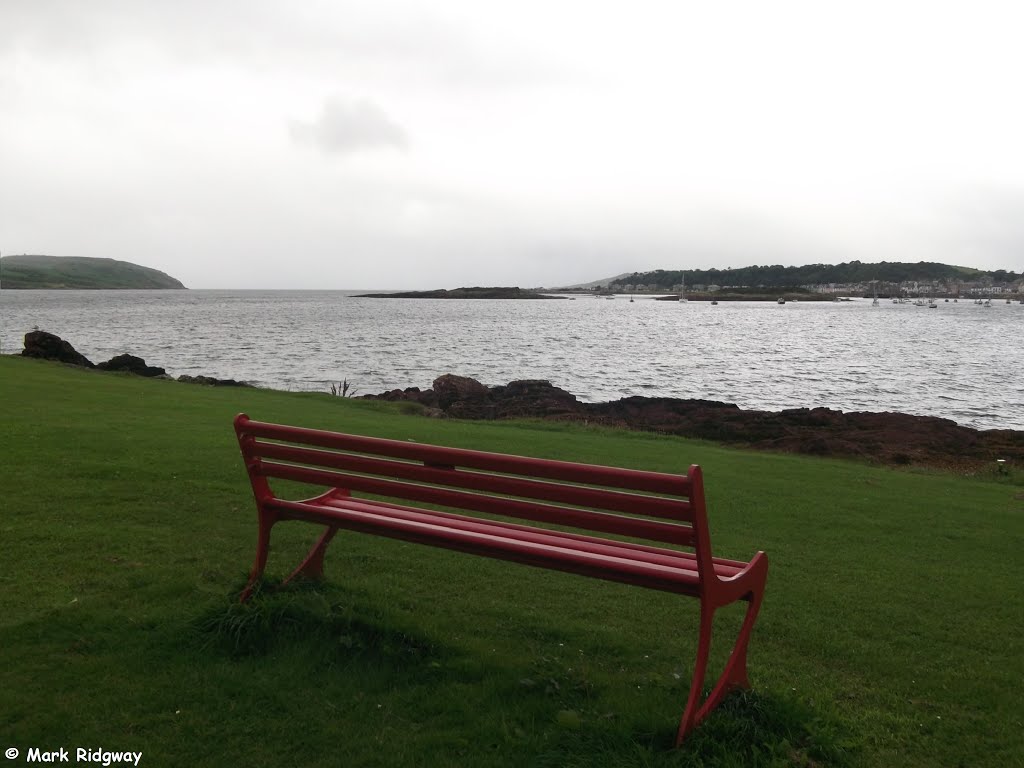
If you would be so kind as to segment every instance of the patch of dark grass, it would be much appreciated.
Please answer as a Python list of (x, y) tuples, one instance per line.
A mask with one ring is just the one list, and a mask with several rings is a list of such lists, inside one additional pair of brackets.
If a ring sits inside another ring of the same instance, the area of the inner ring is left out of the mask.
[(626, 725), (609, 718), (575, 718), (560, 712), (561, 737), (536, 757), (536, 766), (574, 768), (599, 765), (671, 766), (675, 768), (699, 768), (710, 765), (740, 768), (787, 766), (798, 768), (840, 768), (853, 764), (856, 759), (855, 741), (843, 734), (837, 718), (818, 711), (796, 700), (747, 691), (734, 693), (677, 749), (673, 749), (675, 732), (667, 729), (653, 731), (637, 730), (630, 732)]
[(418, 665), (441, 655), (438, 643), (423, 634), (389, 625), (385, 617), (369, 618), (362, 616), (352, 604), (332, 600), (319, 583), (307, 581), (297, 581), (285, 587), (267, 581), (259, 583), (248, 601), (240, 603), (237, 592), (231, 593), (224, 601), (209, 608), (191, 623), (191, 629), (200, 647), (205, 650), (215, 649), (236, 658), (263, 655), (282, 646), (299, 643), (315, 646), (321, 653), (347, 658), (372, 656), (400, 666), (407, 661)]
[(411, 401), (406, 401), (398, 404), (397, 409), (396, 407), (397, 412), (403, 415), (409, 415), (418, 416), (423, 415), (426, 409), (422, 404)]
[(856, 741), (851, 734), (845, 733), (837, 716), (820, 707), (813, 707), (796, 698), (785, 697), (775, 694), (744, 691), (731, 695), (691, 738), (688, 745), (693, 756), (699, 759), (684, 765), (703, 765), (715, 758), (726, 765), (725, 757), (738, 758), (737, 765), (782, 765), (809, 768), (816, 766), (841, 766), (850, 764), (856, 754)]

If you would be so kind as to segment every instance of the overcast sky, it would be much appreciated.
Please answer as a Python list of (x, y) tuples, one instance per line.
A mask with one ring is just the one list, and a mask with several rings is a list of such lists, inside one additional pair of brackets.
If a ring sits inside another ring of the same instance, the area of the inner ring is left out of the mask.
[(1024, 5), (1018, 1), (665, 1), (368, 2), (256, 0), (0, 0), (0, 252), (111, 257), (161, 269), (194, 288), (425, 288), (482, 285), (550, 286), (587, 281), (635, 270), (859, 261), (932, 261), (1024, 272)]

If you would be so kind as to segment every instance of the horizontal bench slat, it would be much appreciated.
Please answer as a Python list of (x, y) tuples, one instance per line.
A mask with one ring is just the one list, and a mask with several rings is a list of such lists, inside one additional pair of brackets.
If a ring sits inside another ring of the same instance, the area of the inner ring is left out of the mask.
[(484, 473), (476, 470), (466, 471), (455, 468), (440, 468), (391, 459), (385, 459), (257, 441), (251, 446), (250, 455), (386, 477), (474, 490), (497, 494), (530, 498), (592, 508), (692, 522), (689, 503), (681, 499), (636, 494)]
[[(532, 565), (679, 593), (700, 594), (701, 581), (696, 571), (628, 558), (585, 551), (580, 549), (520, 540), (496, 534), (454, 529), (448, 526), (351, 509), (335, 509), (331, 519), (340, 526), (347, 529)], [(274, 499), (271, 506), (288, 512), (291, 518), (323, 523), (325, 509), (313, 504)]]
[(689, 481), (685, 475), (592, 465), (422, 444), (389, 439), (360, 436), (246, 420), (245, 435), (299, 443), (340, 450), (360, 452), (439, 465), (452, 464), (472, 469), (617, 488), (684, 497), (689, 497)]
[[(426, 511), (413, 507), (405, 507), (384, 502), (346, 497), (336, 497), (303, 502), (325, 508), (364, 510), (390, 516), (436, 523), (440, 521), (450, 527), (483, 532), (500, 531), (501, 535), (531, 541), (579, 547), (598, 553), (608, 554), (697, 571), (696, 556), (691, 552), (607, 539), (568, 532), (545, 529), (436, 511)], [(713, 558), (715, 574), (723, 578), (732, 577), (744, 569), (748, 563), (717, 558)]]
[(690, 546), (694, 545), (694, 532), (689, 525), (572, 508), (505, 498), (403, 482), (391, 481), (308, 468), (262, 460), (257, 471), (264, 476), (330, 487), (339, 487), (362, 492), (438, 505), (560, 525), (570, 526), (619, 535)]

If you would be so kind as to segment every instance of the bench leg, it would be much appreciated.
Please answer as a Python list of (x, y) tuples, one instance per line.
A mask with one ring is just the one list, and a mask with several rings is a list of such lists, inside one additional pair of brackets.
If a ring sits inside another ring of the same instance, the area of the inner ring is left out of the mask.
[(711, 642), (714, 615), (715, 609), (702, 601), (698, 647), (688, 700), (678, 729), (675, 746), (679, 746), (687, 734), (695, 728), (698, 722), (698, 714), (704, 681), (706, 674)]
[(323, 563), (325, 550), (339, 529), (334, 526), (327, 526), (316, 543), (299, 566), (283, 583), (287, 583), (297, 578), (320, 581), (323, 577)]
[(702, 605), (700, 635), (696, 665), (687, 704), (677, 733), (676, 744), (677, 748), (689, 733), (718, 706), (728, 693), (735, 689), (750, 689), (747, 668), (747, 651), (751, 634), (763, 599), (763, 587), (752, 593), (743, 623), (732, 651), (722, 673), (710, 694), (703, 704), (699, 704), (705, 678), (713, 625), (714, 608), (705, 609)]
[[(284, 580), (283, 585), (297, 579), (319, 581), (323, 579), (323, 564), (325, 551), (339, 529), (335, 526), (328, 525), (300, 565)], [(333, 500), (349, 498), (351, 494), (347, 489), (339, 488), (334, 488), (316, 499), (319, 503), (328, 503)]]
[(744, 621), (734, 647), (718, 682), (699, 714), (698, 721), (712, 711), (727, 693), (738, 688), (747, 689), (751, 687), (749, 681), (747, 667), (747, 651), (751, 634), (759, 612), (764, 592), (759, 590), (752, 595), (749, 603)]
[(260, 510), (259, 515), (257, 548), (254, 564), (250, 574), (248, 582), (240, 597), (240, 602), (246, 602), (251, 595), (257, 583), (264, 573), (268, 557), (271, 530), (278, 517), (276, 513)]

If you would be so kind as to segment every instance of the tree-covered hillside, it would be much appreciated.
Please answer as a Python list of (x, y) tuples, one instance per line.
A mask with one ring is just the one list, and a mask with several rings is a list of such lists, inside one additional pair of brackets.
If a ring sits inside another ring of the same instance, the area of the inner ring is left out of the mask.
[(131, 263), (107, 258), (63, 257), (36, 255), (15, 255), (0, 258), (0, 289), (185, 289), (184, 284), (160, 271)]
[(1021, 274), (1004, 270), (989, 272), (963, 267), (931, 262), (904, 263), (898, 262), (863, 263), (858, 260), (836, 265), (814, 264), (797, 267), (773, 266), (753, 266), (735, 269), (679, 270), (660, 270), (634, 273), (621, 279), (621, 284), (652, 285), (667, 290), (682, 283), (684, 277), (686, 286), (707, 285), (783, 288), (797, 286), (829, 284), (855, 284), (876, 281), (887, 283), (901, 283), (907, 281), (933, 282), (942, 281), (978, 281), (987, 277), (996, 283), (1009, 283), (1020, 279)]

